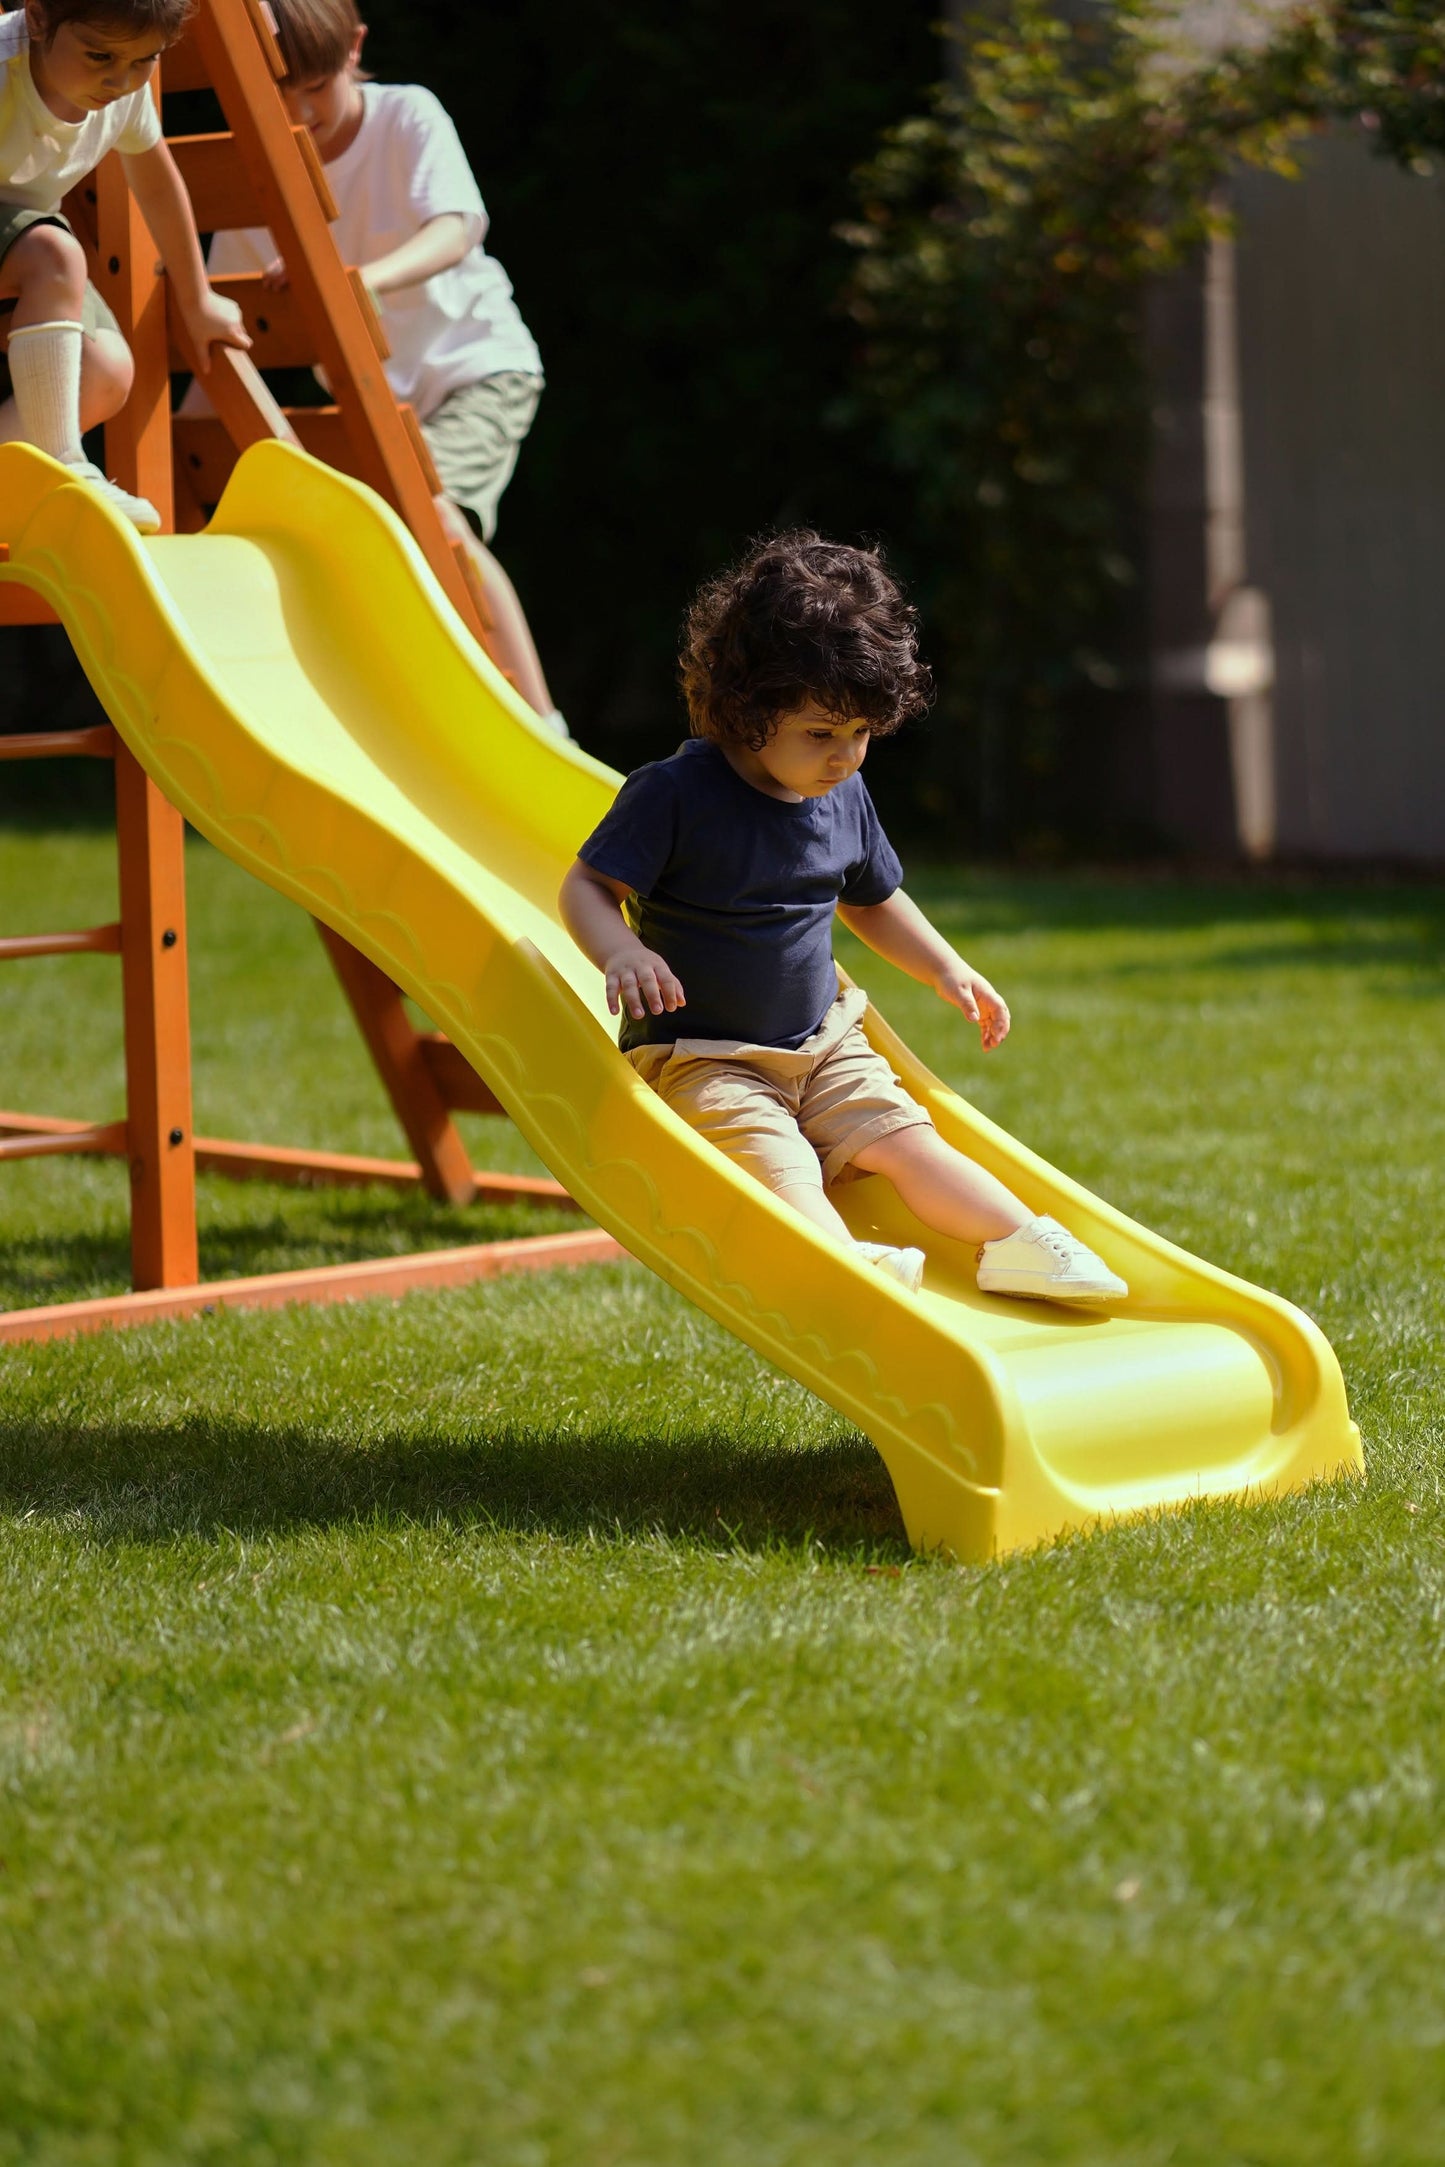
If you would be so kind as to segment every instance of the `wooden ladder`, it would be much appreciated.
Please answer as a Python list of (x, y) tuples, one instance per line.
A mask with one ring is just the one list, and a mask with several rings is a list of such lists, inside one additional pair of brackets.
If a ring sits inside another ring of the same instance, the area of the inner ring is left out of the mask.
[[(288, 265), (288, 287), (269, 291), (255, 275), (216, 282), (240, 304), (254, 343), (251, 355), (215, 346), (206, 386), (215, 414), (188, 418), (172, 414), (171, 371), (195, 369), (151, 239), (113, 155), (65, 204), (135, 357), (135, 385), (125, 408), (106, 428), (106, 470), (159, 508), (165, 531), (198, 531), (242, 449), (269, 436), (292, 442), (372, 486), (404, 519), (455, 609), (485, 646), (491, 637), (481, 585), (468, 554), (448, 538), (434, 504), (439, 484), (415, 416), (395, 401), (383, 371), (386, 349), (379, 317), (357, 272), (342, 265), (328, 226), (337, 211), (308, 130), (292, 125), (278, 86), (285, 66), (261, 0), (201, 0), (181, 41), (167, 52), (155, 94), (212, 89), (227, 123), (226, 132), (168, 137), (204, 231), (266, 225)], [(406, 1163), (193, 1136), (182, 820), (109, 726), (0, 737), (0, 760), (66, 755), (114, 760), (120, 916), (114, 925), (0, 940), (0, 961), (71, 952), (118, 953), (123, 971), (127, 1117), (99, 1124), (0, 1110), (0, 1160), (73, 1152), (127, 1156), (131, 1170), (132, 1296), (0, 1315), (0, 1340), (41, 1337), (242, 1301), (329, 1300), (618, 1255), (611, 1237), (587, 1231), (241, 1282), (198, 1283), (195, 1169), (297, 1183), (386, 1181), (456, 1203), (524, 1198), (570, 1203), (555, 1181), (474, 1172), (451, 1112), (503, 1110), (450, 1041), (414, 1028), (398, 988), (362, 954), (324, 927), (320, 934), (415, 1157)], [(260, 377), (260, 367), (324, 366), (333, 404), (283, 410)], [(21, 586), (0, 585), (0, 625), (54, 622), (50, 608)]]

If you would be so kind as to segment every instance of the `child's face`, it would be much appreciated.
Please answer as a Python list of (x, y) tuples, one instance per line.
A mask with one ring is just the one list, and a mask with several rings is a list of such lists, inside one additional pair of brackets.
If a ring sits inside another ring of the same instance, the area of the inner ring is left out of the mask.
[(361, 121), (363, 106), (360, 88), (352, 72), (359, 63), (364, 27), (359, 31), (345, 67), (338, 73), (283, 85), (283, 95), (292, 120), (309, 128), (323, 164), (339, 156), (353, 141)]
[(804, 799), (821, 798), (860, 769), (868, 748), (871, 726), (865, 721), (837, 718), (813, 702), (780, 719), (772, 738), (751, 757), (757, 761), (769, 779), (785, 791)]
[(33, 0), (25, 8), (31, 36), (30, 59), (32, 75), (44, 103), (59, 118), (73, 123), (142, 87), (149, 81), (165, 47), (153, 31), (139, 36), (124, 34), (102, 23), (71, 20), (61, 24), (47, 44), (47, 26), (43, 8)]

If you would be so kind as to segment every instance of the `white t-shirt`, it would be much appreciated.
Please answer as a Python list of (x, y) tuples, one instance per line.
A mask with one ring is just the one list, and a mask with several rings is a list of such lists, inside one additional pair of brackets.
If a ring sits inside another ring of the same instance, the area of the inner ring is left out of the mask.
[(113, 147), (130, 154), (145, 152), (161, 140), (161, 122), (148, 87), (137, 90), (71, 124), (49, 112), (29, 71), (29, 28), (22, 8), (0, 15), (0, 202), (44, 212), (58, 211), (63, 195), (94, 170)]
[[(460, 213), (475, 221), (476, 243), (459, 263), (418, 285), (376, 297), (391, 350), (385, 371), (396, 397), (425, 419), (458, 387), (507, 370), (541, 375), (539, 352), (518, 311), (505, 270), (483, 248), (488, 216), (454, 125), (436, 97), (422, 86), (364, 83), (362, 123), (351, 145), (324, 169), (340, 212), (332, 230), (344, 263), (358, 266), (388, 254), (439, 214)], [(264, 268), (279, 253), (265, 228), (216, 233), (208, 257), (212, 278)]]

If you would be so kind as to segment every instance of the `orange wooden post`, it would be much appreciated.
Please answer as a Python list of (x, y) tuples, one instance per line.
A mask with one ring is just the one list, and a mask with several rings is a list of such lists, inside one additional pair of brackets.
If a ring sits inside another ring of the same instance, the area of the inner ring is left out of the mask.
[(127, 1084), (127, 1125), (131, 1177), (133, 1285), (139, 1290), (188, 1286), (199, 1280), (195, 1208), (195, 1177), (185, 927), (183, 821), (123, 744), (117, 746), (115, 767)]
[(96, 174), (99, 288), (114, 310), (135, 360), (135, 382), (125, 406), (105, 427), (107, 466), (122, 486), (151, 500), (160, 514), (164, 531), (175, 529), (169, 355), (166, 316), (167, 293), (154, 242), (126, 183), (118, 154), (111, 153)]
[[(56, 741), (54, 751), (102, 750), (114, 756), (127, 1095), (124, 1135), (131, 1176), (132, 1279), (137, 1290), (192, 1286), (199, 1277), (185, 939), (183, 821), (109, 729), (91, 733), (96, 746)], [(93, 187), (97, 282), (114, 310), (135, 359), (135, 383), (124, 409), (106, 426), (106, 465), (123, 486), (150, 499), (170, 529), (174, 503), (166, 294), (154, 243), (125, 182), (119, 159), (112, 155), (85, 189), (85, 228)], [(119, 1124), (90, 1131), (92, 1138), (113, 1138)], [(41, 732), (29, 750), (46, 750)]]
[[(127, 1129), (131, 1177), (132, 1277), (137, 1290), (190, 1285), (199, 1278), (185, 931), (183, 821), (122, 743), (116, 745), (115, 771), (127, 1081)], [(135, 360), (135, 383), (123, 409), (106, 427), (107, 465), (123, 486), (150, 499), (171, 531), (174, 501), (166, 290), (154, 242), (125, 181), (119, 158), (113, 153), (95, 175), (99, 286), (115, 312)]]

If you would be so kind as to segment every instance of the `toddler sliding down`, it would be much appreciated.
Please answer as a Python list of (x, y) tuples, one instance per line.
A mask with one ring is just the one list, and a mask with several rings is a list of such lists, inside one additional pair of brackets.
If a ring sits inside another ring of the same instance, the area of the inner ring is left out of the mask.
[(809, 1220), (912, 1291), (922, 1283), (922, 1251), (855, 1242), (827, 1192), (851, 1174), (883, 1174), (922, 1224), (978, 1248), (978, 1287), (991, 1293), (1087, 1303), (1123, 1299), (1127, 1285), (1054, 1218), (1034, 1215), (998, 1180), (946, 1143), (862, 1034), (863, 992), (840, 989), (831, 946), (834, 914), (869, 947), (933, 989), (979, 1026), (985, 1050), (999, 1046), (1010, 1028), (1007, 1006), (990, 983), (961, 959), (901, 889), (902, 870), (859, 773), (871, 736), (889, 734), (927, 705), (931, 679), (916, 653), (916, 616), (874, 552), (829, 543), (802, 529), (763, 544), (697, 596), (686, 629), (681, 675), (693, 734), (675, 755), (634, 772), (568, 872), (559, 901), (568, 930), (606, 976), (609, 1008), (623, 1011), (620, 1046), (645, 1080), (687, 1122)]

